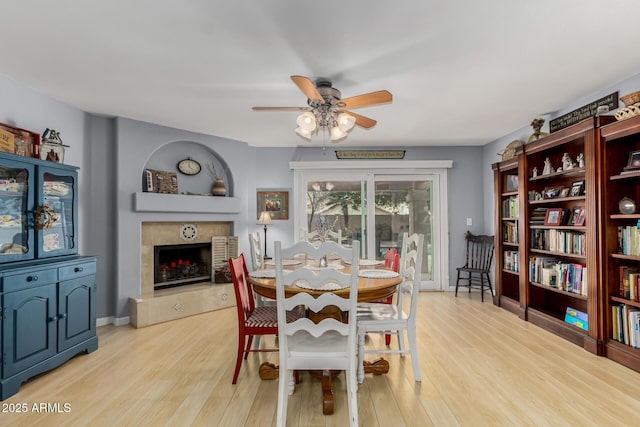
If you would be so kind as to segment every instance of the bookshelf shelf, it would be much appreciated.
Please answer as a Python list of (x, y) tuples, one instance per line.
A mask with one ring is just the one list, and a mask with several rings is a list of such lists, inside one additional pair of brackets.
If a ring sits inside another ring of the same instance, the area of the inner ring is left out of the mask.
[(583, 201), (587, 198), (584, 196), (575, 196), (571, 197), (562, 197), (546, 199), (538, 200), (531, 200), (527, 202), (532, 205), (557, 204), (559, 202), (567, 202), (578, 201), (582, 200)]
[(582, 255), (565, 253), (544, 250), (540, 249), (530, 248), (529, 251), (530, 253), (535, 254), (548, 255), (556, 257), (567, 258), (572, 258), (576, 260), (580, 260), (582, 261), (586, 260), (587, 257)]
[[(587, 296), (585, 295), (569, 292), (556, 288), (551, 287), (543, 284), (534, 282), (530, 282), (531, 285), (540, 288), (544, 289), (548, 291), (554, 292), (575, 298), (587, 301)], [(566, 313), (563, 313), (563, 317), (564, 315)]]
[(629, 305), (640, 308), (640, 302), (634, 301), (624, 298), (615, 296), (611, 296), (611, 301), (615, 302)]

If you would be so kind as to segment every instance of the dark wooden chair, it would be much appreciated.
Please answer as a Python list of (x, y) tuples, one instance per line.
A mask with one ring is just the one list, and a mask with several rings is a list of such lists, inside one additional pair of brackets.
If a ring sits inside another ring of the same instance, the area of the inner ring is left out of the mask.
[(484, 294), (485, 288), (490, 291), (493, 297), (493, 291), (490, 276), (490, 271), (494, 253), (494, 236), (482, 235), (474, 235), (468, 231), (465, 235), (466, 245), (466, 257), (464, 266), (457, 268), (457, 277), (455, 293), (456, 298), (459, 286), (468, 287), (470, 293), (472, 288), (479, 288), (481, 292), (481, 300), (484, 301)]

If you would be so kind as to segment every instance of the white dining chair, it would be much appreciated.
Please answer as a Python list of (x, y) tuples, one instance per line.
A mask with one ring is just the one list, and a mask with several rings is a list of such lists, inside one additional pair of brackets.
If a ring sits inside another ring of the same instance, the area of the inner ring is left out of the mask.
[[(410, 351), (415, 381), (421, 382), (421, 375), (417, 341), (416, 320), (419, 295), (420, 274), (422, 262), (424, 237), (422, 234), (412, 234), (404, 233), (401, 247), (400, 274), (403, 280), (399, 287), (395, 304), (373, 303), (359, 303), (358, 308), (358, 382), (362, 383), (364, 379), (364, 355), (371, 354), (400, 353), (402, 357)], [(398, 338), (398, 349), (384, 348), (365, 348), (365, 336), (368, 333), (394, 334)], [(409, 297), (409, 311), (405, 313), (405, 296)], [(405, 346), (403, 331), (407, 331), (409, 348)]]
[[(275, 245), (276, 285), (276, 297), (278, 320), (279, 362), (279, 374), (277, 420), (277, 426), (286, 426), (288, 396), (294, 392), (293, 370), (345, 370), (347, 382), (347, 397), (350, 425), (358, 426), (356, 366), (357, 336), (356, 326), (359, 243), (355, 241), (352, 248), (345, 248), (334, 242), (325, 242), (317, 247), (308, 242), (299, 242), (286, 249), (281, 248), (281, 242), (277, 241)], [(299, 254), (305, 254), (308, 259), (319, 259), (328, 254), (335, 254), (345, 260), (351, 260), (351, 270), (348, 274), (333, 268), (325, 268), (317, 272), (304, 267), (285, 272), (283, 268), (283, 259), (290, 259)], [(342, 321), (332, 318), (323, 319), (317, 324), (305, 317), (288, 323), (286, 313), (301, 305), (306, 306), (308, 310), (318, 313), (328, 306), (337, 306), (340, 311), (349, 313)], [(300, 288), (326, 291), (316, 298), (311, 294), (304, 291), (287, 295), (285, 289), (295, 284)], [(349, 296), (344, 298), (330, 291), (349, 287)]]
[(260, 233), (256, 232), (251, 232), (253, 233), (249, 233), (249, 239), (251, 259), (252, 267), (252, 271), (258, 270), (262, 268), (264, 264), (264, 255), (261, 242)]

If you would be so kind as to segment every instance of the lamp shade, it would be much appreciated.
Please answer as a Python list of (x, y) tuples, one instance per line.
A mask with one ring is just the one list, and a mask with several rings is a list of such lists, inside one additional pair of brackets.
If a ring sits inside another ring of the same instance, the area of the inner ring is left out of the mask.
[(330, 128), (330, 140), (335, 141), (343, 138), (346, 137), (347, 133), (343, 131), (337, 126)]
[(267, 211), (262, 211), (258, 220), (257, 224), (260, 225), (268, 225), (272, 224), (271, 214)]
[(299, 115), (297, 119), (297, 125), (302, 129), (311, 132), (316, 129), (316, 119), (313, 113), (308, 111)]
[(296, 133), (302, 137), (309, 140), (311, 139), (311, 131), (306, 130), (300, 127), (297, 127), (296, 129)]
[(347, 132), (353, 128), (355, 124), (355, 117), (352, 116), (346, 113), (340, 113), (337, 118), (338, 126), (343, 132)]

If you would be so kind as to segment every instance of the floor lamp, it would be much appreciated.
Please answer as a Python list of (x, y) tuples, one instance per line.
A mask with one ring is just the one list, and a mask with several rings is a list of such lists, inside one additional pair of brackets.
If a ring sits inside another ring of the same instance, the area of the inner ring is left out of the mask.
[(267, 225), (268, 225), (272, 224), (272, 220), (269, 212), (267, 211), (262, 211), (258, 220), (257, 224), (260, 225), (264, 225), (264, 259), (270, 259), (267, 254)]

